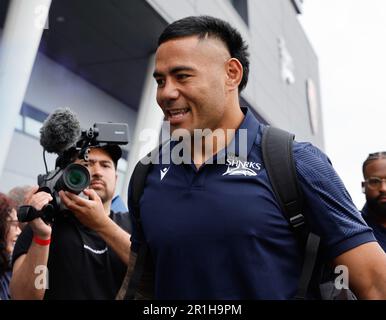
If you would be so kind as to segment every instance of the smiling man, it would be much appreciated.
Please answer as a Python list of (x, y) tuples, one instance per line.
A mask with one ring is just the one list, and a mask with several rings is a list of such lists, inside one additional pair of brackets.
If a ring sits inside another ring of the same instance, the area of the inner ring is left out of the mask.
[[(109, 145), (104, 147), (90, 148), (88, 162), (79, 159), (74, 161), (88, 167), (91, 179), (89, 189), (84, 190), (85, 197), (81, 197), (71, 193), (60, 191), (60, 198), (70, 211), (60, 213), (52, 226), (48, 225), (39, 218), (31, 221), (20, 236), (16, 244), (13, 257), (13, 276), (11, 282), (11, 295), (13, 299), (114, 299), (123, 279), (126, 268), (127, 258), (122, 252), (126, 251), (129, 246), (129, 235), (126, 231), (129, 227), (127, 213), (113, 213), (110, 208), (116, 185), (117, 175), (116, 170), (117, 164), (122, 152), (118, 145)], [(38, 210), (52, 200), (51, 194), (43, 192), (37, 192), (37, 186), (28, 195), (25, 204), (33, 206)], [(106, 235), (103, 228), (114, 230), (114, 238), (110, 238), (111, 232)], [(117, 248), (117, 243), (124, 243), (123, 249)], [(118, 242), (116, 235), (123, 240)]]
[(363, 164), (363, 168), (364, 182), (362, 182), (362, 188), (367, 200), (362, 212), (364, 218), (369, 225), (373, 228), (374, 234), (384, 251), (386, 252), (386, 152), (377, 152), (369, 155)]
[[(167, 26), (159, 38), (155, 59), (154, 77), (158, 85), (156, 99), (171, 127), (172, 135), (190, 136), (193, 147), (195, 130), (206, 130), (210, 133), (220, 130), (234, 130), (234, 136), (218, 135), (216, 147), (209, 154), (200, 148), (192, 148), (187, 160), (180, 163), (162, 163), (163, 156), (173, 151), (176, 140), (171, 139), (169, 147), (160, 146), (159, 158), (149, 168), (140, 201), (133, 201), (139, 190), (136, 177), (130, 180), (128, 205), (131, 216), (138, 224), (134, 224), (131, 250), (141, 258), (143, 243), (147, 244), (153, 262), (154, 278), (154, 297), (158, 299), (293, 299), (297, 291), (304, 254), (276, 199), (266, 171), (266, 165), (262, 157), (261, 139), (265, 126), (256, 119), (252, 112), (239, 104), (239, 93), (247, 85), (249, 66), (247, 46), (238, 31), (223, 20), (207, 16), (194, 16), (181, 19)], [(363, 220), (326, 155), (309, 143), (293, 142), (293, 155), (301, 189), (304, 195), (306, 215), (313, 232), (320, 236), (325, 262), (347, 266), (350, 272), (350, 285), (359, 298), (386, 298), (386, 256), (375, 240), (371, 230)], [(313, 283), (309, 297), (318, 298), (317, 283)], [(244, 141), (237, 139), (243, 129), (247, 133)], [(227, 152), (234, 141), (236, 152)], [(246, 154), (239, 154), (240, 147), (245, 147)], [(133, 290), (130, 286), (128, 297)], [(135, 219), (139, 212), (140, 220)]]

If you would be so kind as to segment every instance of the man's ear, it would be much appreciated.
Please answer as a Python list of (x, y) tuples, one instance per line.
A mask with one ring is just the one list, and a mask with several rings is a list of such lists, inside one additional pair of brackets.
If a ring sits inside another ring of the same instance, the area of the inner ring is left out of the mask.
[(361, 183), (362, 189), (362, 193), (365, 193), (365, 182), (363, 182)]
[(242, 65), (239, 60), (235, 58), (230, 58), (226, 63), (226, 71), (227, 79), (226, 83), (231, 90), (238, 89), (238, 87), (242, 79), (243, 75), (243, 69)]

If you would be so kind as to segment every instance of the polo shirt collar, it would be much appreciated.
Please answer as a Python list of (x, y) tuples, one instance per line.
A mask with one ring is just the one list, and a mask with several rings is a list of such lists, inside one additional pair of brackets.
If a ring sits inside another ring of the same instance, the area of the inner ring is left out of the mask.
[(227, 157), (234, 156), (238, 157), (242, 160), (246, 161), (248, 159), (242, 159), (245, 154), (245, 156), (249, 155), (252, 148), (255, 142), (258, 131), (259, 133), (260, 124), (250, 110), (246, 107), (240, 107), (245, 116), (241, 124), (235, 133), (235, 136), (230, 143), (226, 148), (219, 151), (217, 155), (217, 161), (222, 158), (226, 155)]

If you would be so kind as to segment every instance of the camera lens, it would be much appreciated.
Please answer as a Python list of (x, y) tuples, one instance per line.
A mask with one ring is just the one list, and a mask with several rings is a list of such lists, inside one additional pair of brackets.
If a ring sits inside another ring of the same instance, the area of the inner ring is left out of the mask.
[(75, 164), (73, 163), (66, 167), (63, 173), (62, 180), (65, 189), (73, 193), (78, 194), (84, 190), (88, 186), (90, 182), (90, 177), (89, 172), (87, 168), (79, 164)]

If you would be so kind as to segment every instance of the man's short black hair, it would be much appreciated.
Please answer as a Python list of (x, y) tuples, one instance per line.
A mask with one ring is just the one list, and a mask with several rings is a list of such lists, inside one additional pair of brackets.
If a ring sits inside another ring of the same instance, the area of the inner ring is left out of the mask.
[(369, 163), (370, 162), (374, 160), (382, 159), (386, 159), (386, 151), (382, 151), (380, 152), (370, 153), (364, 162), (362, 168), (363, 175), (365, 178), (365, 171), (366, 167)]
[(200, 40), (206, 37), (212, 37), (220, 39), (227, 47), (231, 57), (239, 60), (243, 68), (243, 76), (239, 86), (239, 93), (247, 86), (249, 71), (249, 58), (248, 48), (240, 33), (227, 22), (220, 19), (209, 16), (190, 16), (176, 21), (167, 26), (159, 38), (158, 42), (158, 46), (167, 41), (177, 38), (197, 35)]

